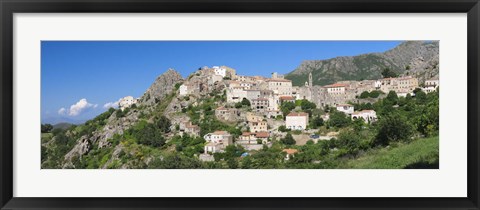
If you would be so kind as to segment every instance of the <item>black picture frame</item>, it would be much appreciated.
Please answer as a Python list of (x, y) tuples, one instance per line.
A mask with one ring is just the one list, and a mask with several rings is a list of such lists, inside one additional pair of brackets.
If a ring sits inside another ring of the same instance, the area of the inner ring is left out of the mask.
[[(1, 66), (0, 117), (1, 121), (0, 132), (1, 137), (0, 148), (0, 203), (1, 209), (375, 209), (479, 209), (479, 154), (480, 150), (478, 140), (480, 130), (478, 126), (479, 112), (479, 47), (479, 17), (480, 7), (477, 0), (336, 0), (232, 0), (228, 1), (216, 0), (93, 0), (86, 1), (47, 0), (0, 0), (1, 16), (1, 53), (0, 60)], [(467, 13), (468, 23), (468, 177), (468, 196), (464, 198), (330, 198), (158, 198), (22, 198), (13, 197), (13, 114), (14, 107), (13, 100), (13, 13), (119, 13), (193, 13), (212, 12), (243, 13), (256, 12), (277, 13), (283, 12), (292, 13)]]

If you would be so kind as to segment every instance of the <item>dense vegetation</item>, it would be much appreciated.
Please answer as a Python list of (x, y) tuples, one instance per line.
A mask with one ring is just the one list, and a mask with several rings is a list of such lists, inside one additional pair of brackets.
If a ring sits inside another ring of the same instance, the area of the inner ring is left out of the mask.
[[(214, 162), (203, 162), (198, 159), (199, 155), (204, 153), (205, 140), (201, 137), (175, 135), (171, 130), (172, 122), (162, 114), (174, 95), (170, 95), (156, 106), (150, 114), (141, 116), (139, 121), (121, 134), (114, 135), (109, 141), (110, 147), (99, 148), (95, 143), (86, 155), (73, 161), (73, 167), (79, 168), (225, 168), (261, 169), (282, 168), (433, 168), (438, 168), (439, 92), (426, 94), (419, 89), (414, 91), (416, 96), (399, 97), (393, 91), (380, 98), (374, 103), (351, 103), (356, 110), (373, 109), (377, 112), (378, 122), (367, 123), (361, 119), (351, 120), (349, 116), (330, 107), (318, 108), (312, 103), (306, 100), (282, 103), (281, 108), (284, 114), (294, 111), (303, 111), (310, 115), (309, 129), (315, 129), (315, 134), (323, 135), (329, 132), (338, 132), (337, 136), (330, 140), (310, 140), (304, 145), (297, 145), (293, 136), (301, 133), (297, 131), (290, 131), (283, 126), (278, 129), (287, 134), (283, 137), (270, 139), (271, 147), (264, 146), (259, 151), (248, 151), (240, 145), (229, 145), (223, 153), (213, 153)], [(112, 116), (127, 115), (132, 111), (141, 113), (145, 112), (144, 107), (132, 107), (123, 111), (111, 109), (80, 126), (73, 126), (66, 129), (52, 129), (47, 125), (42, 125), (42, 168), (61, 168), (66, 153), (72, 149), (78, 139), (83, 136), (90, 137), (95, 130), (101, 130)], [(215, 104), (225, 99), (225, 93), (216, 93), (208, 97), (198, 99), (196, 106), (191, 105), (183, 109), (181, 114), (185, 114), (190, 117), (192, 123), (201, 127), (201, 136), (216, 130), (226, 130), (237, 138), (242, 132), (242, 126), (221, 121), (215, 117)], [(286, 159), (285, 148), (296, 149), (297, 153)], [(242, 101), (240, 108), (245, 111), (250, 109), (248, 101)], [(320, 115), (329, 114), (329, 120), (324, 120)]]

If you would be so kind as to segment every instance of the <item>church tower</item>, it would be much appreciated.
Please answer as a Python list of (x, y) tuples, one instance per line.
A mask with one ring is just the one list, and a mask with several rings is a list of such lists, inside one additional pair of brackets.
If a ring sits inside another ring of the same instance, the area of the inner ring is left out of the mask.
[(313, 81), (312, 77), (312, 73), (310, 71), (309, 76), (309, 83), (308, 83), (311, 88), (313, 86), (312, 79)]

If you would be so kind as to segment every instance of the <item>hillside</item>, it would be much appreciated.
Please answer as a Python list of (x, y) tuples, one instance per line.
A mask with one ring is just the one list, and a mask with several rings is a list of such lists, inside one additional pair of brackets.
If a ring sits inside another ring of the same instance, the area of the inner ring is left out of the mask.
[(286, 78), (292, 80), (294, 86), (302, 86), (307, 80), (309, 73), (312, 73), (313, 81), (313, 85), (325, 85), (334, 83), (338, 81), (349, 80), (355, 80), (378, 79), (382, 77), (381, 73), (385, 68), (389, 68), (400, 75), (412, 75), (418, 78), (421, 83), (425, 80), (439, 75), (439, 44), (437, 41), (433, 42), (415, 41), (408, 41), (402, 43), (396, 47), (383, 53), (371, 53), (354, 56), (346, 56), (323, 60), (310, 60), (304, 61), (294, 70), (286, 75)]
[[(126, 132), (136, 128), (139, 124), (143, 127), (145, 122), (152, 122), (162, 119), (164, 108), (169, 105), (173, 97), (175, 86), (183, 81), (182, 77), (176, 70), (170, 69), (157, 78), (140, 99), (138, 104), (134, 108), (122, 110), (112, 108), (96, 117), (78, 126), (73, 126), (63, 133), (54, 134), (54, 137), (49, 141), (42, 144), (42, 168), (105, 168), (115, 165), (119, 154), (131, 153), (137, 155), (136, 150), (143, 145), (118, 144), (118, 138)], [(141, 165), (140, 163), (129, 161), (123, 165)], [(152, 134), (151, 130), (145, 129), (145, 134)], [(148, 123), (147, 125), (152, 125), (152, 123)]]
[(406, 144), (400, 144), (399, 146), (391, 148), (386, 148), (374, 149), (355, 159), (352, 159), (341, 164), (340, 168), (376, 169), (403, 168), (439, 168), (439, 136), (434, 137), (414, 140), (413, 142)]

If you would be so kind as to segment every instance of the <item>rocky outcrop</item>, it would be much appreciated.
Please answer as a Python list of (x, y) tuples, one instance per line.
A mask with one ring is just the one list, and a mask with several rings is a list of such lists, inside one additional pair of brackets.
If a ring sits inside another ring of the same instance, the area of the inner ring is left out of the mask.
[(175, 84), (180, 83), (184, 80), (183, 79), (181, 75), (176, 71), (172, 69), (168, 69), (165, 73), (158, 77), (155, 81), (147, 90), (141, 98), (139, 103), (146, 105), (150, 105), (158, 103), (159, 101), (165, 97), (166, 93), (171, 93), (175, 88)]
[(294, 85), (299, 86), (303, 85), (308, 78), (308, 74), (312, 72), (313, 82), (314, 85), (325, 85), (334, 83), (338, 81), (347, 80), (354, 80), (377, 79), (382, 77), (381, 72), (388, 67), (400, 75), (409, 75), (416, 76), (421, 82), (427, 79), (438, 75), (439, 45), (437, 41), (430, 42), (418, 41), (408, 41), (402, 43), (396, 47), (383, 53), (371, 53), (354, 56), (345, 56), (324, 60), (310, 60), (302, 62), (294, 71), (286, 75), (286, 79), (291, 79)]
[[(117, 117), (115, 112), (109, 117), (106, 123), (101, 129), (94, 131), (90, 137), (84, 136), (77, 140), (77, 144), (65, 156), (65, 160), (62, 168), (69, 168), (73, 167), (73, 161), (81, 157), (89, 152), (93, 144), (96, 144), (100, 148), (110, 147), (111, 143), (108, 141), (116, 134), (123, 134), (124, 131), (130, 128), (138, 122), (140, 113), (137, 109), (132, 109), (122, 117)], [(179, 73), (172, 69), (168, 69), (164, 74), (160, 75), (145, 93), (139, 105), (145, 106), (146, 108), (143, 112), (149, 112), (150, 108), (154, 106), (162, 100), (167, 95), (172, 93), (175, 89), (175, 84), (182, 82), (183, 79)], [(148, 114), (150, 113), (143, 113)]]

